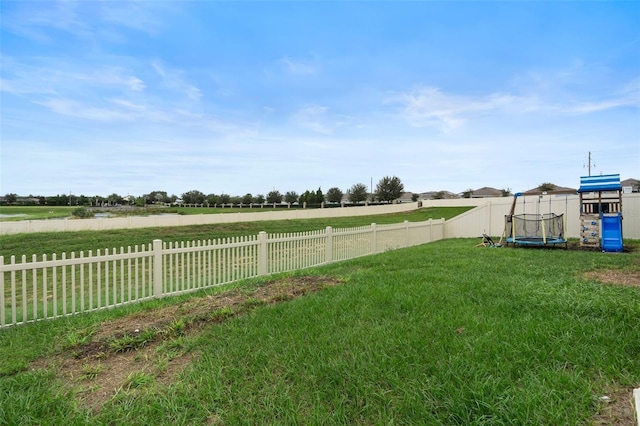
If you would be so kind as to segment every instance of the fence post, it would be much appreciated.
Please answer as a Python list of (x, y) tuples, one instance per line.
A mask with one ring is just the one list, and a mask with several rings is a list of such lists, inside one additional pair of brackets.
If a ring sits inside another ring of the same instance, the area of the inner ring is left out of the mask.
[(429, 241), (426, 242), (430, 243), (433, 242), (433, 219), (431, 218), (429, 218)]
[(267, 275), (268, 272), (267, 267), (267, 233), (264, 231), (260, 231), (258, 235), (258, 276)]
[[(5, 298), (4, 271), (0, 271), (0, 327), (5, 327)], [(4, 264), (4, 257), (0, 255), (0, 270)]]
[(163, 297), (163, 269), (162, 240), (156, 239), (153, 242), (153, 247), (154, 271), (153, 275), (154, 283), (154, 297), (159, 298)]
[(377, 251), (377, 232), (376, 225), (377, 224), (373, 223), (370, 225), (372, 230), (371, 235), (371, 244), (370, 253), (374, 255)]
[(325, 263), (331, 263), (333, 260), (333, 248), (332, 227), (327, 225), (326, 232), (325, 257)]
[(404, 222), (405, 236), (405, 247), (409, 247), (410, 245), (409, 225), (409, 224), (408, 220), (405, 220)]

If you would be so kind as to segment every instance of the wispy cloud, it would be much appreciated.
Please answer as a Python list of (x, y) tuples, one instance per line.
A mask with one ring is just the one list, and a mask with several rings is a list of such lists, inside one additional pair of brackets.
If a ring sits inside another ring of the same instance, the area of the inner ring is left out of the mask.
[(461, 126), (470, 114), (496, 109), (513, 102), (512, 96), (501, 94), (495, 94), (484, 97), (473, 98), (445, 93), (434, 87), (425, 87), (390, 97), (388, 102), (401, 104), (402, 110), (402, 116), (413, 126), (418, 127), (435, 126), (447, 131)]
[(288, 56), (284, 56), (278, 61), (281, 65), (289, 74), (298, 75), (308, 75), (315, 74), (317, 70), (317, 66), (313, 63), (309, 61), (298, 59), (293, 59)]
[(610, 96), (601, 98), (594, 101), (585, 101), (570, 103), (563, 105), (559, 105), (558, 109), (564, 112), (572, 114), (587, 114), (602, 111), (626, 107), (631, 107), (640, 108), (640, 77), (625, 85)]
[(527, 96), (522, 96), (505, 93), (493, 93), (481, 96), (466, 96), (443, 92), (439, 88), (429, 87), (422, 87), (409, 91), (391, 96), (386, 99), (386, 103), (399, 104), (401, 109), (401, 117), (414, 127), (435, 127), (445, 132), (461, 127), (469, 120), (482, 114), (497, 113), (509, 115), (531, 113), (543, 113), (586, 114), (623, 107), (640, 107), (640, 84), (633, 82), (617, 93), (605, 98), (594, 101), (586, 101), (542, 99), (535, 95)]
[[(9, 7), (3, 7), (3, 21), (2, 26), (14, 33), (40, 43), (52, 43), (57, 37), (56, 32), (62, 31), (81, 39), (116, 41), (122, 42), (127, 39), (117, 30), (122, 29), (131, 29), (153, 35), (159, 34), (164, 27), (164, 17), (169, 9), (175, 14), (175, 6), (169, 2), (153, 2), (143, 1), (93, 2), (58, 0), (59, 1), (15, 2)], [(87, 15), (93, 19), (87, 20)]]
[(331, 135), (339, 128), (345, 126), (349, 121), (349, 117), (339, 116), (330, 113), (329, 108), (324, 106), (316, 105), (312, 105), (301, 108), (291, 115), (291, 121), (295, 125), (314, 132), (326, 135)]
[(53, 41), (55, 36), (50, 30), (63, 31), (79, 37), (86, 37), (92, 35), (92, 30), (82, 19), (77, 10), (79, 3), (71, 1), (58, 1), (56, 2), (40, 2), (36, 4), (31, 4), (25, 7), (18, 3), (8, 10), (3, 5), (3, 27), (15, 33), (41, 43), (48, 43)]
[(130, 114), (130, 108), (106, 108), (103, 106), (97, 106), (86, 103), (68, 99), (49, 99), (42, 101), (38, 101), (34, 103), (41, 105), (58, 114), (75, 118), (82, 119), (105, 122), (112, 122), (131, 121), (136, 118), (135, 114)]
[(164, 11), (172, 6), (170, 2), (158, 2), (136, 1), (123, 2), (119, 1), (116, 3), (108, 2), (103, 4), (101, 8), (101, 17), (107, 23), (136, 30), (147, 33), (152, 35), (157, 34), (165, 27), (165, 23), (161, 17), (164, 13)]
[(44, 57), (36, 58), (27, 62), (20, 62), (13, 58), (3, 56), (2, 84), (0, 90), (15, 94), (27, 94), (78, 93), (84, 96), (89, 93), (102, 93), (108, 90), (117, 90), (125, 92), (142, 92), (146, 87), (145, 82), (128, 70), (118, 67), (92, 63), (62, 62), (55, 59)]
[(162, 79), (165, 87), (174, 90), (195, 101), (199, 100), (203, 95), (201, 90), (196, 86), (186, 81), (186, 80), (183, 76), (184, 72), (179, 70), (165, 68), (165, 66), (158, 62), (154, 62), (150, 65)]

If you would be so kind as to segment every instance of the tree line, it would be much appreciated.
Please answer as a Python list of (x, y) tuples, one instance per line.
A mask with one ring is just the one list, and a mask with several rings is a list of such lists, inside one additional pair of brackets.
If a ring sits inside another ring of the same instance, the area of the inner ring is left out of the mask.
[(115, 193), (106, 197), (65, 194), (59, 194), (55, 196), (37, 196), (19, 197), (15, 194), (5, 194), (3, 204), (21, 204), (59, 206), (93, 206), (98, 207), (122, 205), (133, 205), (142, 206), (154, 204), (217, 205), (241, 204), (245, 205), (254, 204), (278, 204), (282, 203), (306, 205), (310, 206), (319, 205), (326, 202), (340, 204), (346, 198), (350, 203), (358, 204), (377, 201), (383, 203), (390, 203), (400, 198), (404, 191), (404, 186), (399, 177), (393, 176), (384, 176), (378, 183), (374, 192), (370, 193), (367, 186), (362, 183), (353, 184), (345, 193), (339, 187), (332, 187), (325, 194), (320, 187), (316, 190), (307, 190), (300, 195), (295, 191), (288, 191), (284, 194), (275, 189), (266, 194), (260, 194), (254, 195), (250, 193), (240, 196), (232, 196), (228, 194), (207, 194), (198, 190), (193, 190), (183, 193), (179, 196), (174, 194), (170, 195), (165, 191), (158, 190), (139, 196), (122, 196)]

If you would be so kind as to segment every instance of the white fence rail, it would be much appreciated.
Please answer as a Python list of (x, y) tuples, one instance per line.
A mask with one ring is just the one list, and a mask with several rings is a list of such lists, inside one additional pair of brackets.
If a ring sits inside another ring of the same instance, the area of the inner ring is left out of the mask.
[(0, 328), (30, 322), (120, 306), (144, 300), (195, 291), (244, 279), (301, 269), (443, 239), (445, 223), (443, 219), (387, 225), (375, 225), (344, 229), (327, 228), (323, 230), (288, 234), (269, 234), (262, 232), (253, 236), (211, 240), (171, 243), (155, 240), (149, 245), (107, 250), (55, 255), (32, 256), (30, 262), (25, 254), (18, 260), (13, 255), (9, 260), (0, 255)]

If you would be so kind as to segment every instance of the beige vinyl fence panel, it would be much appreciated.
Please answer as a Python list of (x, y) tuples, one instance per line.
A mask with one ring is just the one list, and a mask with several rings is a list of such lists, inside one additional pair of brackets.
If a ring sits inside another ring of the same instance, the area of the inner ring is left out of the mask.
[[(451, 219), (446, 222), (445, 231), (445, 238), (457, 238), (480, 237), (485, 233), (493, 237), (500, 237), (504, 229), (504, 218), (509, 212), (513, 203), (513, 197), (501, 197), (499, 198), (472, 199), (468, 202), (475, 204), (475, 208)], [(539, 214), (550, 213), (563, 214), (565, 222), (565, 235), (569, 238), (580, 238), (580, 204), (578, 195), (562, 195), (522, 196), (517, 198), (514, 214)], [(623, 239), (640, 239), (640, 193), (622, 194)], [(433, 200), (426, 203), (426, 206), (446, 206), (459, 205), (460, 200)]]

